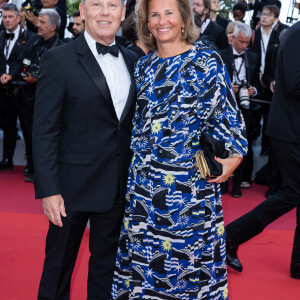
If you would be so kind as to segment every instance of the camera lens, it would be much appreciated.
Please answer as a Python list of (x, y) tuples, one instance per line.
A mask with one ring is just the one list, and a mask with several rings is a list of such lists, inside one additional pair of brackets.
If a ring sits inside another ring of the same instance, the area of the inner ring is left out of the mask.
[(247, 87), (241, 87), (239, 91), (239, 93), (240, 105), (243, 109), (248, 110), (250, 109), (250, 104), (248, 91)]

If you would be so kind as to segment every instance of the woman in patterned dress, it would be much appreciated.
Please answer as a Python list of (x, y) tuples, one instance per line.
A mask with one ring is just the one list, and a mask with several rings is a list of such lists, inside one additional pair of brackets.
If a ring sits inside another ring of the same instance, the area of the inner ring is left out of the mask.
[[(220, 58), (210, 45), (200, 41), (193, 45), (197, 35), (194, 26), (190, 0), (142, 0), (137, 19), (140, 38), (148, 48), (157, 51), (140, 59), (136, 67), (135, 74), (138, 96), (132, 138), (133, 157), (129, 172), (124, 221), (122, 227), (112, 290), (112, 299), (227, 299), (228, 295), (225, 255), (225, 241), (222, 208), (219, 183), (225, 181), (239, 164), (248, 149), (244, 133), (244, 123), (234, 98), (229, 77)], [(191, 170), (195, 163), (195, 152), (200, 149), (199, 141), (202, 131), (223, 142), (230, 155), (225, 159), (216, 158), (223, 166), (223, 174), (212, 181), (202, 179), (200, 173)]]

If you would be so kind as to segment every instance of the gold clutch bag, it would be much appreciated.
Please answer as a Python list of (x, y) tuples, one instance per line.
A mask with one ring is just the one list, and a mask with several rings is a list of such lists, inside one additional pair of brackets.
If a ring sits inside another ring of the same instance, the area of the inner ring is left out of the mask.
[(196, 161), (196, 165), (198, 168), (200, 172), (202, 178), (205, 179), (210, 179), (218, 177), (213, 175), (212, 175), (209, 167), (208, 166), (206, 159), (202, 150), (198, 150), (196, 153), (195, 157)]

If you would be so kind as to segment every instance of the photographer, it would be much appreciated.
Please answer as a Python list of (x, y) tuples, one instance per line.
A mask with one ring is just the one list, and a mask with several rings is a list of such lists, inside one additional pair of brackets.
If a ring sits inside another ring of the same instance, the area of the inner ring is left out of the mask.
[(37, 25), (39, 20), (38, 16), (41, 9), (53, 9), (57, 11), (57, 12), (60, 16), (61, 21), (60, 26), (58, 30), (58, 34), (60, 39), (63, 39), (67, 20), (66, 13), (57, 6), (58, 1), (62, 1), (60, 0), (28, 0), (23, 3), (21, 8), (20, 9), (20, 21), (21, 25), (23, 28), (27, 27), (27, 29), (33, 32), (37, 32), (38, 30)]
[(252, 112), (252, 108), (250, 104), (249, 97), (255, 97), (260, 86), (259, 77), (259, 58), (257, 54), (247, 49), (252, 36), (252, 31), (249, 25), (242, 23), (235, 26), (234, 33), (233, 32), (234, 40), (232, 46), (219, 52), (228, 70), (230, 76), (233, 83), (233, 87), (236, 97), (238, 103), (244, 117), (246, 125), (246, 130), (248, 142), (248, 153), (241, 165), (236, 170), (233, 179), (233, 184), (232, 197), (241, 197), (242, 195), (241, 188), (251, 188), (251, 180), (253, 168), (253, 156), (252, 145), (250, 135)]
[(0, 79), (1, 83), (0, 88), (0, 128), (2, 128), (4, 132), (3, 151), (3, 158), (0, 164), (0, 171), (9, 170), (13, 169), (13, 157), (16, 145), (17, 123), (17, 119), (19, 112), (19, 97), (16, 85), (11, 83), (21, 79), (18, 77), (19, 73), (19, 68), (18, 59), (21, 52), (24, 48), (27, 42), (29, 35), (27, 31), (20, 27), (19, 22), (20, 21), (19, 12), (16, 6), (10, 3), (2, 6), (2, 15), (3, 25), (5, 29), (0, 34), (0, 46), (1, 50), (0, 55)]
[(77, 38), (84, 32), (85, 28), (85, 21), (81, 18), (80, 13), (79, 11), (75, 11), (72, 16), (70, 20), (69, 24), (67, 28), (73, 35), (73, 37), (71, 38), (64, 38), (62, 42), (67, 43)]
[[(42, 9), (39, 15), (39, 20), (37, 24), (38, 31), (38, 35), (34, 35), (28, 42), (24, 50), (18, 59), (23, 66), (23, 71), (21, 74), (24, 80), (27, 84), (22, 87), (20, 92), (22, 99), (21, 103), (23, 115), (24, 125), (28, 142), (27, 156), (28, 162), (32, 163), (32, 127), (34, 106), (35, 100), (36, 84), (38, 80), (37, 76), (38, 74), (40, 60), (45, 51), (56, 46), (62, 45), (57, 33), (60, 23), (60, 16), (54, 9)], [(34, 176), (28, 176), (24, 181), (33, 182), (34, 180)]]

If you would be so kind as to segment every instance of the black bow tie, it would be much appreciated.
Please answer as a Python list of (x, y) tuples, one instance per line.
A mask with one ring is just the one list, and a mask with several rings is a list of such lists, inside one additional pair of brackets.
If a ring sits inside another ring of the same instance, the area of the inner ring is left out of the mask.
[(15, 34), (13, 33), (7, 33), (6, 31), (5, 35), (5, 39), (9, 40), (10, 38), (11, 40), (14, 39)]
[(96, 41), (96, 46), (98, 54), (100, 54), (104, 55), (108, 53), (116, 57), (120, 56), (119, 55), (119, 49), (117, 45), (115, 44), (111, 46), (106, 46), (101, 44), (97, 42)]
[(244, 58), (245, 56), (245, 54), (243, 53), (241, 54), (235, 54), (233, 55), (234, 59), (240, 58)]

